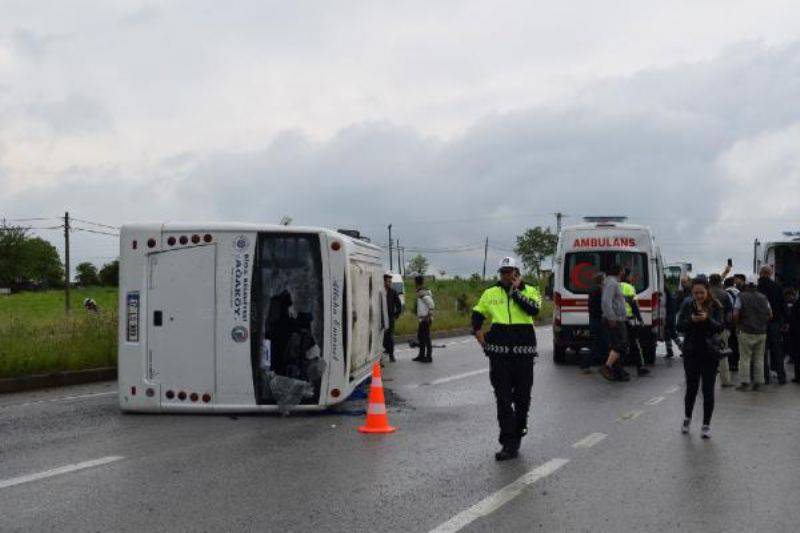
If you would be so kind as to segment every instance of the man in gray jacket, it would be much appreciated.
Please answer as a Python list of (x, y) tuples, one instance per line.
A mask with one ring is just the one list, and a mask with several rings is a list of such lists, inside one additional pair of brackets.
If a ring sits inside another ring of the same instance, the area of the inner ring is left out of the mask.
[(601, 368), (601, 375), (611, 381), (628, 381), (631, 377), (623, 370), (620, 359), (622, 354), (628, 351), (627, 324), (627, 313), (624, 296), (620, 287), (619, 278), (623, 269), (618, 265), (612, 265), (608, 270), (606, 278), (604, 282), (601, 303), (604, 325), (606, 329), (610, 350), (607, 361)]
[(734, 321), (738, 324), (739, 347), (740, 356), (739, 367), (740, 384), (738, 390), (749, 390), (751, 367), (752, 362), (753, 383), (752, 390), (757, 390), (761, 384), (764, 384), (764, 356), (767, 337), (768, 325), (773, 316), (772, 310), (766, 297), (758, 291), (756, 277), (751, 277), (748, 281), (744, 291), (740, 293), (734, 305)]

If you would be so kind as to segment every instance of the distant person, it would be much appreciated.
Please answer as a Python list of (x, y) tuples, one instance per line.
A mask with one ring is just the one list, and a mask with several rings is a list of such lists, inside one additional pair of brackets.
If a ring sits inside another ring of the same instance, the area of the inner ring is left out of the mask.
[(800, 302), (797, 298), (797, 293), (795, 290), (794, 295), (794, 301), (788, 310), (787, 317), (788, 322), (787, 327), (789, 354), (794, 367), (794, 377), (792, 380), (793, 383), (800, 384)]
[[(738, 337), (736, 325), (734, 323), (731, 328), (728, 344), (732, 354), (729, 357), (729, 368), (732, 373), (738, 373), (738, 366), (740, 357), (739, 354)], [(735, 276), (725, 278), (723, 285), (730, 298), (734, 305), (736, 302), (740, 293), (740, 289), (737, 286)]]
[(699, 389), (702, 382), (703, 412), (702, 438), (711, 438), (710, 425), (714, 408), (714, 392), (718, 363), (717, 355), (711, 351), (709, 344), (710, 338), (724, 330), (722, 307), (712, 295), (708, 281), (703, 277), (698, 277), (692, 281), (692, 299), (684, 302), (679, 312), (677, 329), (685, 335), (683, 354), (686, 384), (684, 420), (681, 429), (684, 434), (689, 432), (694, 406)]
[(92, 298), (85, 298), (83, 301), (83, 306), (85, 310), (89, 313), (96, 314), (100, 314), (100, 309), (96, 301)]
[(392, 287), (392, 280), (393, 276), (391, 272), (386, 272), (383, 277), (387, 305), (388, 317), (389, 322), (384, 332), (383, 346), (386, 354), (391, 362), (395, 362), (396, 360), (394, 353), (395, 344), (394, 339), (395, 324), (402, 312), (402, 304), (400, 300), (399, 295), (396, 290)]
[(590, 333), (592, 341), (591, 351), (585, 353), (581, 359), (580, 368), (583, 373), (591, 373), (591, 363), (603, 364), (608, 355), (608, 343), (603, 325), (602, 306), (602, 299), (603, 285), (605, 278), (605, 274), (601, 272), (593, 277), (588, 299), (589, 311), (589, 321)]
[(627, 314), (624, 296), (620, 287), (619, 279), (623, 268), (615, 264), (609, 268), (604, 282), (601, 302), (604, 326), (609, 345), (609, 351), (607, 359), (601, 367), (601, 375), (610, 381), (628, 381), (630, 378), (628, 374), (622, 367), (621, 356), (628, 352)]
[(676, 328), (676, 322), (678, 307), (675, 294), (671, 291), (669, 287), (665, 287), (664, 295), (665, 295), (666, 320), (665, 329), (665, 339), (666, 357), (670, 358), (674, 357), (673, 345), (673, 341), (677, 344), (680, 350), (680, 345)]
[(428, 363), (432, 363), (432, 349), (431, 328), (435, 306), (434, 300), (431, 291), (425, 287), (425, 279), (423, 275), (419, 274), (415, 276), (416, 296), (416, 313), (418, 320), (418, 325), (417, 338), (419, 345), (419, 355), (412, 360), (419, 362)]
[[(725, 348), (729, 347), (728, 342), (734, 327), (733, 318), (733, 310), (734, 303), (727, 291), (723, 288), (722, 281), (722, 276), (718, 274), (712, 274), (709, 278), (709, 284), (712, 295), (722, 307), (722, 312), (724, 329), (721, 335)], [(719, 361), (719, 370), (721, 386), (726, 388), (733, 386), (728, 356)]]
[[(500, 429), (499, 439), (502, 449), (494, 455), (496, 460), (501, 461), (517, 458), (521, 440), (528, 432), (527, 423), (534, 374), (533, 370), (537, 344), (534, 326), (534, 318), (539, 312), (542, 302), (539, 290), (523, 281), (516, 260), (510, 257), (506, 257), (501, 260), (498, 271), (500, 276), (499, 282), (484, 291), (472, 314), (472, 329), (477, 341), (489, 359), (490, 367), (490, 380), (494, 390), (497, 408), (497, 416)], [(491, 330), (485, 335), (481, 327), (486, 319), (491, 319)]]
[(766, 297), (757, 290), (757, 281), (754, 276), (748, 282), (734, 304), (734, 320), (737, 325), (740, 357), (739, 366), (739, 377), (740, 383), (738, 390), (746, 391), (750, 388), (752, 363), (752, 390), (757, 390), (764, 381), (764, 356), (768, 326), (772, 316), (770, 305)]
[(786, 320), (783, 314), (784, 305), (782, 288), (772, 279), (773, 271), (770, 265), (763, 265), (760, 270), (760, 276), (758, 282), (758, 291), (765, 295), (770, 304), (773, 315), (769, 323), (767, 331), (767, 346), (764, 365), (765, 383), (769, 383), (771, 379), (770, 370), (774, 370), (777, 374), (779, 384), (784, 385), (786, 381), (781, 331)]
[(744, 274), (738, 273), (733, 275), (735, 286), (740, 292), (744, 290), (747, 282), (747, 276)]

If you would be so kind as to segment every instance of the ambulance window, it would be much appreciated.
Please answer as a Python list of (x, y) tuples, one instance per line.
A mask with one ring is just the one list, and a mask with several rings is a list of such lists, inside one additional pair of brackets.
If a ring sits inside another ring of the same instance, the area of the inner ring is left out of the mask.
[(565, 286), (569, 291), (579, 294), (588, 294), (592, 285), (592, 279), (603, 267), (603, 252), (579, 252), (567, 254), (565, 260), (565, 275), (564, 273)]
[(631, 273), (628, 282), (632, 284), (636, 289), (637, 293), (646, 290), (649, 285), (647, 255), (643, 253), (621, 252), (609, 252), (609, 261), (608, 266), (615, 263), (620, 265), (624, 269), (628, 269)]

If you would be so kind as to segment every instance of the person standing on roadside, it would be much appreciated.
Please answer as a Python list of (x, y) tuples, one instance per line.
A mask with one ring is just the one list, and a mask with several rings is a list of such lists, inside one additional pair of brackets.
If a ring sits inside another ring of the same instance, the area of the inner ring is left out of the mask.
[(413, 361), (428, 363), (432, 363), (432, 349), (431, 328), (435, 306), (431, 291), (425, 287), (425, 279), (422, 274), (418, 274), (415, 278), (416, 294), (416, 312), (418, 320), (418, 325), (417, 338), (419, 345), (419, 355)]
[[(724, 329), (721, 336), (726, 348), (730, 346), (728, 343), (733, 327), (733, 301), (726, 290), (722, 287), (722, 276), (718, 274), (713, 274), (709, 276), (709, 284), (712, 295), (722, 307), (722, 312)], [(718, 365), (721, 383), (722, 388), (732, 387), (731, 373), (728, 358), (727, 356), (720, 360)]]
[(712, 295), (708, 281), (699, 277), (692, 281), (692, 299), (684, 302), (679, 312), (677, 329), (685, 335), (683, 354), (686, 384), (684, 420), (681, 429), (684, 434), (689, 432), (693, 410), (699, 388), (702, 382), (703, 410), (702, 438), (711, 438), (710, 424), (714, 408), (714, 392), (718, 363), (717, 355), (710, 349), (710, 338), (724, 330), (721, 306)]
[(589, 322), (592, 345), (591, 351), (585, 353), (581, 360), (580, 368), (582, 372), (587, 374), (591, 373), (591, 366), (592, 362), (598, 362), (602, 364), (608, 356), (608, 343), (603, 325), (602, 306), (602, 299), (603, 285), (605, 278), (605, 274), (601, 272), (593, 276), (593, 282), (589, 294), (588, 302), (589, 308)]
[[(523, 281), (515, 259), (506, 256), (500, 261), (499, 270), (500, 279), (497, 284), (485, 290), (472, 312), (472, 329), (477, 341), (489, 359), (490, 367), (490, 379), (496, 399), (498, 421), (500, 429), (499, 439), (502, 449), (494, 455), (496, 460), (503, 461), (517, 457), (522, 437), (527, 434), (527, 419), (530, 405), (534, 362), (537, 345), (533, 319), (539, 312), (542, 302), (539, 290)], [(482, 328), (486, 319), (491, 320), (491, 329), (485, 335)]]
[(626, 304), (628, 343), (629, 350), (628, 355), (629, 363), (633, 363), (637, 368), (637, 375), (642, 376), (648, 375), (650, 372), (645, 366), (640, 338), (643, 321), (639, 307), (636, 301), (637, 292), (634, 285), (629, 282), (631, 272), (626, 268), (621, 275), (620, 280), (620, 288), (625, 298)]
[[(732, 373), (738, 373), (739, 356), (738, 337), (736, 326), (735, 323), (731, 325), (730, 334), (728, 341), (728, 344), (732, 352), (728, 359), (729, 361), (729, 368)], [(740, 291), (738, 287), (737, 289), (735, 276), (733, 276), (725, 279), (723, 285), (735, 307)]]
[(604, 282), (601, 303), (604, 326), (609, 345), (609, 353), (605, 363), (601, 368), (601, 375), (610, 381), (627, 381), (631, 378), (622, 367), (621, 360), (622, 354), (627, 353), (628, 348), (627, 323), (627, 315), (625, 298), (620, 287), (619, 279), (623, 268), (615, 264), (609, 268)]
[(758, 282), (758, 290), (768, 299), (773, 315), (767, 328), (767, 349), (765, 354), (764, 371), (766, 385), (771, 381), (770, 370), (776, 371), (779, 384), (784, 385), (786, 380), (782, 342), (782, 327), (786, 321), (783, 315), (783, 292), (779, 285), (772, 279), (773, 273), (771, 266), (765, 265), (760, 268), (760, 276)]
[(383, 346), (386, 354), (391, 362), (395, 362), (396, 360), (394, 353), (395, 344), (394, 339), (395, 324), (402, 312), (402, 304), (398, 293), (392, 286), (393, 273), (388, 272), (383, 275), (384, 287), (386, 293), (387, 311), (389, 322), (384, 332)]
[(757, 390), (760, 384), (764, 384), (764, 354), (769, 323), (772, 317), (770, 305), (766, 297), (757, 290), (757, 279), (753, 276), (748, 282), (734, 304), (734, 320), (737, 325), (738, 332), (740, 357), (739, 366), (739, 376), (740, 384), (737, 390), (745, 391), (749, 389), (751, 374), (751, 363), (753, 380), (752, 390)]
[(794, 302), (789, 310), (787, 317), (788, 321), (788, 340), (789, 352), (794, 368), (794, 377), (791, 382), (800, 384), (800, 300), (798, 302), (796, 290), (794, 296)]

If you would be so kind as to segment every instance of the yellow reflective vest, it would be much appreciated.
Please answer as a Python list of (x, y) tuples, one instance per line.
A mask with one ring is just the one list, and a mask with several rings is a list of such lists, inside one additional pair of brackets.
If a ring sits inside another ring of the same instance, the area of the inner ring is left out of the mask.
[(631, 301), (635, 300), (637, 293), (635, 288), (632, 284), (625, 282), (621, 282), (620, 285), (621, 290), (625, 299), (626, 312), (629, 319), (634, 317)]
[[(517, 304), (501, 285), (495, 285), (485, 290), (473, 310), (491, 321), (493, 325), (533, 325), (535, 319)], [(519, 292), (522, 296), (534, 302), (541, 310), (542, 298), (538, 288), (526, 284)]]

